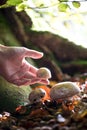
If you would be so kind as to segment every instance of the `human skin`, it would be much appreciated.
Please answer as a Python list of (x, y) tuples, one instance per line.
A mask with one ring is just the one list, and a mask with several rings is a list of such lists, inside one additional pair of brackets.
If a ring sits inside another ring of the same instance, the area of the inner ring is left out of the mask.
[(0, 45), (0, 76), (1, 76), (7, 80), (9, 82), (19, 86), (24, 85), (31, 85), (36, 83), (49, 84), (49, 80), (48, 79), (44, 79), (37, 77), (37, 74), (36, 74), (38, 70), (39, 69), (33, 66), (28, 62), (27, 62), (25, 58), (27, 57), (35, 59), (38, 59), (43, 57), (43, 53), (33, 50), (23, 47), (12, 47)]

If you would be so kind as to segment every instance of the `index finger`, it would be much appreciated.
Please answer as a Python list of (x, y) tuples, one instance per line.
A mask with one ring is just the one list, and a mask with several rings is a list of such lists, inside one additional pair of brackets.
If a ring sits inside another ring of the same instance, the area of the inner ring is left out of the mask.
[(23, 49), (25, 50), (24, 57), (29, 57), (34, 59), (38, 59), (42, 57), (43, 57), (43, 53), (41, 52), (40, 52), (33, 50), (25, 48)]

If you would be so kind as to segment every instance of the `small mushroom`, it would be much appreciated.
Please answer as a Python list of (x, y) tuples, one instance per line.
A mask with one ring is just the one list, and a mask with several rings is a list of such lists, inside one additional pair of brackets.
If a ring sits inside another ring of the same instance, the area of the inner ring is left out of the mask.
[(49, 69), (44, 67), (40, 68), (37, 72), (37, 77), (45, 79), (47, 79), (51, 78), (51, 73)]
[(52, 100), (56, 100), (60, 99), (64, 100), (68, 98), (73, 97), (73, 96), (78, 94), (80, 91), (80, 89), (75, 83), (71, 82), (62, 82), (60, 83), (59, 83), (53, 86), (50, 91), (50, 96)]
[(32, 103), (40, 102), (43, 97), (44, 97), (46, 93), (44, 89), (40, 88), (38, 88), (34, 90), (29, 94), (29, 98), (28, 98), (31, 104)]

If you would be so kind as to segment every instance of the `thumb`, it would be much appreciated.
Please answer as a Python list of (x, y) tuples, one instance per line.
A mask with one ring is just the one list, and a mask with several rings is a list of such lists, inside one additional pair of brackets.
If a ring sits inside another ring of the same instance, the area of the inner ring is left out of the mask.
[(33, 50), (25, 48), (24, 47), (25, 54), (24, 52), (24, 57), (29, 57), (34, 59), (38, 59), (42, 57), (43, 57), (43, 53), (41, 52), (40, 52)]

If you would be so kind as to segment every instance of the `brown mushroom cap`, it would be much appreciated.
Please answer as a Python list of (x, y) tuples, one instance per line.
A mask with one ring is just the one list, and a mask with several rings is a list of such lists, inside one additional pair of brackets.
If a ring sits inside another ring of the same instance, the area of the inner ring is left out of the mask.
[(49, 69), (45, 67), (40, 68), (37, 72), (37, 77), (47, 79), (51, 78), (51, 73)]
[(63, 82), (59, 83), (55, 85), (51, 88), (50, 95), (50, 96), (52, 100), (65, 99), (73, 96), (79, 93), (80, 91), (80, 89), (75, 83), (71, 82)]
[(31, 93), (30, 93), (28, 98), (31, 103), (38, 102), (44, 97), (46, 92), (44, 92), (46, 91), (41, 88), (37, 88), (37, 89), (31, 91)]

